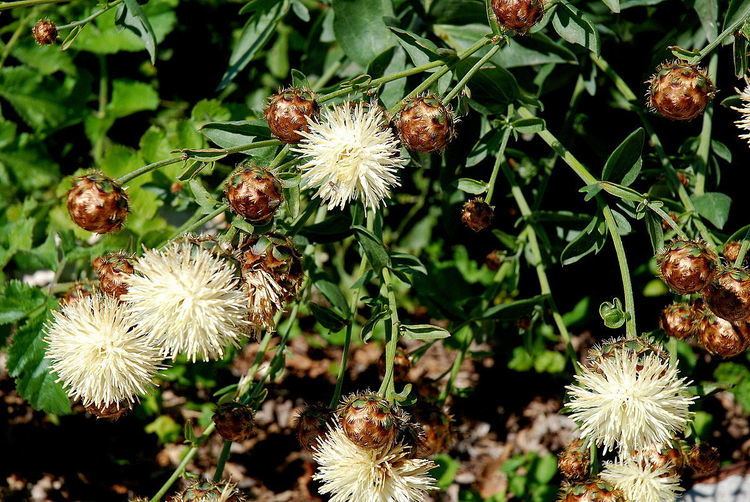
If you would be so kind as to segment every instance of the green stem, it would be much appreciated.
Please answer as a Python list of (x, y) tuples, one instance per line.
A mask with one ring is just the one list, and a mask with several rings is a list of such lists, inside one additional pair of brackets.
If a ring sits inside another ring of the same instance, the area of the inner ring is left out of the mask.
[(224, 440), (221, 451), (217, 460), (217, 464), (215, 472), (213, 477), (213, 481), (217, 483), (221, 481), (223, 474), (224, 468), (229, 456), (232, 442)]
[(488, 185), (487, 193), (485, 197), (485, 201), (489, 206), (491, 204), (495, 189), (497, 179), (502, 163), (503, 165), (504, 153), (512, 130), (510, 127), (506, 127), (503, 134), (498, 152)]
[(228, 204), (222, 204), (213, 211), (196, 221), (188, 221), (173, 234), (168, 241), (170, 241), (184, 234), (199, 228), (219, 215), (229, 209)]
[(54, 4), (61, 3), (65, 3), (71, 0), (17, 0), (19, 1), (6, 2), (0, 2), (0, 11), (5, 10), (38, 5)]
[(184, 160), (183, 157), (177, 157), (175, 158), (167, 159), (155, 162), (144, 166), (122, 176), (115, 181), (120, 185), (123, 185), (140, 176), (165, 166), (172, 165)]
[(387, 337), (386, 348), (385, 374), (380, 388), (378, 393), (390, 402), (394, 401), (395, 388), (394, 375), (394, 365), (400, 331), (400, 323), (397, 311), (398, 307), (393, 286), (392, 278), (388, 269), (384, 268), (382, 271), (383, 282), (385, 283), (389, 305), (390, 315), (390, 323), (386, 324), (386, 333)]
[(711, 42), (701, 50), (695, 58), (691, 58), (690, 62), (694, 64), (698, 63), (723, 42), (727, 37), (731, 36), (744, 24), (748, 17), (740, 18), (728, 27)]
[(286, 144), (272, 161), (267, 169), (272, 170), (277, 168), (283, 161), (288, 155), (290, 150), (290, 145)]
[[(637, 328), (635, 314), (635, 306), (633, 290), (627, 258), (619, 231), (611, 209), (600, 196), (596, 197), (605, 219), (605, 224), (610, 235), (616, 252), (623, 288), (625, 309), (627, 314), (626, 325), (626, 335), (630, 338), (637, 336)], [(560, 157), (588, 186), (599, 182), (576, 157), (571, 154), (547, 128), (537, 133)], [(532, 118), (536, 116), (522, 106), (517, 112), (524, 118)]]
[(750, 227), (748, 229), (744, 237), (743, 236), (741, 247), (736, 260), (735, 259), (734, 266), (736, 268), (742, 268), (743, 263), (746, 255), (747, 255), (748, 249), (750, 249)]
[(25, 33), (28, 24), (31, 19), (37, 15), (37, 9), (32, 9), (27, 15), (20, 19), (16, 28), (8, 42), (4, 47), (0, 59), (0, 68), (2, 68), (6, 60), (9, 56), (12, 50), (21, 38), (21, 36)]
[(73, 28), (77, 26), (84, 25), (92, 21), (101, 15), (105, 13), (120, 4), (123, 0), (115, 0), (114, 2), (97, 11), (96, 11), (87, 17), (78, 21), (72, 22), (68, 24), (58, 26), (58, 31)]
[(312, 87), (312, 90), (315, 91), (319, 90), (325, 86), (336, 74), (342, 66), (344, 58), (341, 58), (333, 64), (329, 66), (315, 83)]
[(476, 72), (480, 70), (488, 60), (492, 58), (501, 48), (501, 45), (497, 44), (490, 48), (486, 54), (481, 58), (475, 64), (446, 96), (445, 96), (442, 101), (445, 106), (452, 101), (463, 89)]
[(449, 377), (438, 399), (439, 404), (444, 404), (448, 397), (452, 393), (454, 385), (461, 367), (464, 361), (469, 348), (473, 339), (471, 336), (467, 336), (456, 356), (451, 367)]
[(282, 142), (275, 139), (261, 141), (244, 144), (229, 148), (221, 149), (199, 149), (201, 150), (185, 149), (181, 150), (184, 154), (189, 156), (193, 152), (199, 153), (218, 154), (216, 155), (239, 153), (255, 149), (281, 145)]
[[(199, 446), (195, 445), (189, 448), (182, 460), (170, 477), (162, 486), (159, 490), (150, 500), (150, 502), (159, 502), (175, 482), (185, 471), (186, 467), (198, 452)], [(199, 445), (202, 440), (208, 438), (215, 429), (215, 423), (210, 423), (197, 441)]]
[[(713, 111), (714, 107), (712, 103), (707, 106), (703, 116), (703, 122), (697, 154), (698, 160), (695, 190), (695, 195), (702, 195), (705, 191), (706, 175), (708, 167), (709, 157), (711, 146), (712, 124)], [(718, 54), (713, 54), (710, 59), (708, 72), (709, 78), (715, 86), (716, 82), (718, 63)]]

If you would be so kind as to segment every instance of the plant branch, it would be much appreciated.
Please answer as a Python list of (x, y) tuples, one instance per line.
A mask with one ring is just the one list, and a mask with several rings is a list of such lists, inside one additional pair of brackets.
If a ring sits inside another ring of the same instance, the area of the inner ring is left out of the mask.
[(73, 22), (63, 25), (57, 26), (58, 31), (73, 28), (79, 26), (84, 25), (94, 20), (98, 17), (103, 14), (122, 3), (122, 0), (115, 0), (115, 1), (101, 9), (93, 13), (87, 17), (78, 21)]

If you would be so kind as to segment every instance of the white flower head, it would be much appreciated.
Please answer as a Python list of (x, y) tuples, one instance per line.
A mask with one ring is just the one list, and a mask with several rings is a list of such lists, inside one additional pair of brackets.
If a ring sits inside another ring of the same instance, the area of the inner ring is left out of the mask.
[(310, 120), (310, 132), (299, 132), (304, 138), (295, 151), (301, 154), (307, 162), (302, 166), (303, 186), (316, 189), (315, 196), (320, 198), (332, 209), (338, 207), (343, 209), (349, 202), (356, 199), (361, 201), (365, 207), (377, 209), (390, 194), (391, 188), (400, 185), (395, 173), (407, 163), (400, 155), (397, 139), (387, 124), (382, 111), (376, 106), (347, 103), (325, 109), (318, 120)]
[(127, 278), (129, 288), (127, 294), (121, 297), (128, 305), (130, 318), (138, 331), (146, 336), (151, 343), (159, 347), (164, 356), (173, 358), (183, 353), (191, 362), (200, 359), (205, 361), (222, 357), (225, 349), (230, 344), (236, 346), (247, 333), (249, 326), (246, 299), (232, 265), (225, 260), (200, 247), (187, 242), (173, 244), (162, 250), (147, 250), (134, 266), (135, 272)]
[(673, 502), (677, 499), (677, 495), (683, 491), (679, 484), (679, 479), (670, 465), (658, 466), (652, 465), (641, 456), (635, 455), (619, 461), (605, 463), (603, 471), (600, 475), (601, 479), (613, 485), (620, 490), (628, 501), (647, 502)]
[(740, 113), (740, 118), (735, 121), (735, 124), (743, 133), (738, 136), (739, 138), (748, 141), (750, 144), (750, 83), (748, 83), (744, 90), (735, 89), (739, 94), (742, 103), (741, 106), (731, 108)]
[(689, 407), (695, 398), (689, 396), (686, 379), (679, 377), (678, 369), (660, 354), (650, 351), (643, 352), (622, 345), (614, 346), (594, 359), (575, 377), (577, 382), (567, 387), (569, 400), (567, 407), (571, 413), (571, 418), (579, 424), (581, 436), (589, 445), (604, 446), (604, 454), (617, 448), (621, 452), (667, 447), (678, 432), (683, 431), (691, 418)]
[(145, 338), (134, 332), (125, 317), (123, 306), (113, 297), (98, 294), (71, 302), (58, 311), (52, 313), (53, 319), (46, 327), (47, 357), (51, 362), (51, 367), (72, 399), (80, 399), (85, 407), (92, 405), (99, 407), (118, 406), (133, 402), (150, 388), (162, 359), (157, 348), (150, 345)]
[(254, 331), (259, 332), (263, 329), (271, 330), (275, 329), (274, 316), (284, 307), (284, 290), (278, 283), (271, 274), (262, 268), (257, 267), (250, 270), (243, 272), (244, 283), (247, 290), (247, 294), (250, 318)]
[(431, 460), (410, 458), (408, 447), (398, 444), (390, 448), (375, 450), (361, 448), (348, 439), (339, 424), (333, 424), (323, 440), (319, 441), (315, 448), (314, 458), (318, 465), (318, 471), (313, 477), (322, 483), (320, 493), (331, 495), (330, 502), (418, 502), (424, 500), (427, 492), (436, 489), (435, 481), (428, 472), (437, 466)]

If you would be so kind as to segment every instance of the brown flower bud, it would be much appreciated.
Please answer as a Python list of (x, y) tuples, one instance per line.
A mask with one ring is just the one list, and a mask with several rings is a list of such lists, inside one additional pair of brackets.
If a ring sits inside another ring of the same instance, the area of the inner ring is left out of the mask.
[(494, 250), (486, 255), (484, 264), (492, 271), (498, 271), (505, 260), (506, 256), (502, 251)]
[(89, 413), (93, 415), (98, 419), (102, 419), (112, 421), (116, 421), (130, 411), (131, 411), (132, 407), (131, 403), (125, 401), (118, 403), (114, 403), (104, 406), (99, 406), (92, 403), (91, 405), (85, 406), (85, 410)]
[(492, 0), (492, 8), (498, 23), (505, 28), (523, 34), (525, 33), (540, 21), (544, 13), (544, 4), (542, 0)]
[(675, 61), (662, 63), (649, 81), (648, 104), (652, 110), (667, 118), (674, 120), (691, 120), (702, 113), (715, 94), (714, 86), (702, 68), (677, 60)]
[(64, 306), (79, 300), (92, 296), (91, 288), (81, 283), (76, 283), (64, 293), (59, 302), (60, 306)]
[[(401, 349), (397, 349), (394, 360), (394, 376), (397, 381), (402, 382), (407, 380), (409, 371), (410, 371), (412, 366), (411, 361), (406, 352)], [(385, 375), (385, 357), (381, 357), (378, 362), (378, 367), (381, 377)]]
[(92, 232), (103, 234), (119, 230), (122, 226), (128, 214), (128, 198), (124, 190), (113, 180), (99, 173), (92, 173), (76, 179), (67, 196), (67, 209), (72, 219), (79, 227)]
[(315, 119), (319, 113), (319, 107), (311, 92), (300, 88), (289, 88), (281, 91), (271, 97), (268, 106), (265, 111), (265, 116), (272, 134), (285, 143), (298, 143), (302, 138), (299, 132), (309, 132), (308, 118)]
[(313, 404), (305, 407), (299, 414), (296, 421), (296, 429), (297, 437), (301, 447), (307, 452), (312, 453), (320, 440), (325, 436), (330, 422), (333, 416), (333, 411), (329, 408), (321, 404)]
[(435, 405), (422, 401), (413, 408), (413, 416), (404, 418), (399, 438), (401, 442), (411, 447), (415, 458), (426, 458), (448, 450), (453, 443), (454, 435), (452, 428), (452, 417)]
[(705, 301), (710, 310), (721, 318), (734, 322), (750, 318), (750, 274), (742, 270), (733, 268), (719, 269), (703, 292)]
[(93, 262), (93, 267), (99, 278), (99, 287), (101, 291), (108, 295), (118, 298), (128, 292), (127, 276), (131, 275), (134, 271), (132, 255), (121, 252), (117, 252), (98, 257)]
[(342, 428), (349, 439), (360, 447), (370, 449), (379, 449), (392, 446), (396, 439), (399, 429), (398, 417), (395, 411), (389, 403), (376, 393), (369, 392), (365, 393), (354, 394), (346, 398), (337, 411)]
[(627, 502), (622, 493), (606, 482), (597, 480), (586, 483), (578, 484), (564, 484), (561, 489), (559, 502)]
[(241, 442), (251, 437), (254, 427), (254, 416), (253, 409), (249, 406), (239, 403), (231, 402), (220, 405), (217, 409), (212, 418), (218, 432), (226, 441)]
[(709, 353), (725, 358), (735, 357), (746, 350), (748, 346), (748, 341), (746, 330), (740, 329), (728, 321), (714, 315), (710, 312), (704, 311), (698, 325), (699, 334), (699, 338), (702, 345)]
[(281, 293), (285, 301), (290, 301), (296, 297), (301, 287), (304, 276), (300, 254), (296, 249), (292, 241), (288, 238), (272, 235), (264, 235), (262, 236), (253, 236), (244, 240), (238, 248), (239, 260), (242, 265), (243, 273), (259, 268), (267, 271), (281, 287)]
[(711, 474), (717, 471), (720, 465), (720, 453), (718, 449), (706, 443), (700, 443), (693, 446), (689, 451), (687, 455), (687, 461), (692, 470), (699, 476), (703, 476)]
[(685, 465), (685, 456), (678, 444), (668, 448), (659, 449), (653, 448), (645, 451), (633, 452), (644, 458), (647, 463), (655, 468), (666, 468), (672, 475), (679, 476)]
[(247, 500), (240, 491), (236, 489), (236, 485), (229, 483), (216, 483), (204, 481), (199, 481), (185, 489), (184, 491), (172, 497), (169, 502), (244, 502)]
[(718, 257), (702, 243), (682, 240), (678, 240), (672, 243), (658, 258), (659, 265), (662, 278), (671, 289), (680, 294), (689, 294), (701, 291), (710, 283), (716, 269)]
[(563, 476), (568, 480), (573, 481), (581, 481), (587, 478), (589, 474), (590, 460), (590, 454), (589, 450), (579, 438), (572, 442), (559, 454), (558, 461), (558, 469)]
[(38, 45), (50, 45), (56, 42), (58, 34), (58, 30), (54, 22), (47, 19), (41, 19), (35, 23), (32, 29), (32, 35)]
[[(722, 254), (727, 261), (733, 266), (739, 256), (742, 245), (741, 241), (730, 241), (723, 247)], [(747, 256), (743, 260), (743, 264), (741, 265), (746, 265), (748, 260)]]
[(444, 149), (455, 136), (455, 119), (452, 111), (441, 103), (438, 97), (431, 95), (412, 98), (405, 104), (396, 117), (395, 124), (402, 142), (407, 149), (418, 152), (427, 153)]
[(667, 335), (682, 340), (689, 338), (698, 333), (698, 323), (703, 305), (702, 301), (690, 303), (674, 303), (663, 310), (660, 319), (660, 325)]
[(491, 226), (494, 219), (494, 209), (481, 198), (474, 198), (465, 203), (462, 210), (461, 219), (464, 225), (475, 232), (480, 232), (485, 230)]
[(248, 166), (240, 169), (229, 178), (225, 190), (227, 199), (232, 210), (248, 221), (255, 224), (265, 224), (271, 221), (278, 208), (284, 202), (281, 185), (273, 174), (266, 170), (255, 166)]

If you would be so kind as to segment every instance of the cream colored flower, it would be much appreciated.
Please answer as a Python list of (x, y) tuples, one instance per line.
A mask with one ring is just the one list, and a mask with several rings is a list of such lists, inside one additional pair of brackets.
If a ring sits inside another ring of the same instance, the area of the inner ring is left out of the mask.
[(741, 100), (741, 106), (731, 108), (740, 113), (740, 118), (735, 121), (736, 126), (745, 133), (740, 134), (738, 137), (750, 143), (750, 84), (747, 84), (744, 90), (735, 89), (738, 93)]
[(222, 357), (226, 346), (237, 345), (250, 329), (246, 300), (232, 265), (206, 250), (187, 242), (172, 244), (163, 250), (147, 250), (135, 265), (135, 272), (127, 277), (129, 292), (121, 297), (129, 306), (129, 318), (139, 332), (148, 338), (149, 342), (159, 347), (163, 355), (174, 358), (179, 354), (185, 354), (190, 361), (201, 359), (205, 361)]
[(437, 466), (431, 460), (410, 458), (408, 449), (399, 444), (387, 449), (375, 450), (361, 448), (349, 440), (340, 426), (337, 424), (330, 427), (328, 434), (315, 448), (314, 458), (318, 465), (318, 471), (313, 477), (322, 483), (320, 493), (331, 495), (330, 502), (421, 502), (429, 491), (436, 489), (435, 481), (428, 473)]
[(679, 484), (679, 479), (668, 466), (657, 467), (646, 461), (642, 456), (630, 456), (623, 460), (605, 463), (603, 471), (600, 475), (601, 479), (610, 483), (620, 490), (628, 501), (639, 502), (673, 502), (677, 499), (677, 495), (683, 491)]
[(614, 449), (624, 452), (667, 447), (678, 432), (683, 431), (691, 418), (689, 407), (695, 398), (689, 396), (685, 377), (680, 379), (677, 367), (660, 355), (650, 351), (640, 352), (624, 346), (616, 346), (609, 351), (605, 350), (576, 376), (576, 383), (567, 387), (569, 400), (567, 406), (581, 430), (581, 437), (588, 443), (604, 447), (604, 454)]
[(250, 320), (257, 335), (262, 329), (275, 330), (274, 316), (284, 307), (284, 293), (283, 289), (277, 282), (272, 275), (262, 268), (259, 267), (243, 272), (244, 283), (247, 290), (247, 295), (249, 306)]
[(400, 185), (396, 174), (407, 162), (400, 157), (398, 142), (394, 134), (387, 126), (385, 118), (378, 107), (360, 104), (345, 103), (324, 110), (318, 120), (310, 122), (310, 131), (300, 133), (304, 138), (295, 151), (301, 154), (306, 162), (302, 167), (302, 185), (316, 190), (315, 196), (327, 203), (329, 209), (344, 207), (353, 200), (359, 200), (367, 207), (375, 209), (389, 196), (392, 188)]
[(47, 357), (51, 362), (51, 367), (72, 399), (80, 399), (85, 406), (107, 407), (125, 405), (133, 402), (150, 388), (162, 359), (157, 348), (150, 345), (146, 339), (133, 331), (125, 316), (122, 305), (114, 298), (97, 294), (68, 304), (59, 311), (53, 312), (53, 319), (46, 327)]

